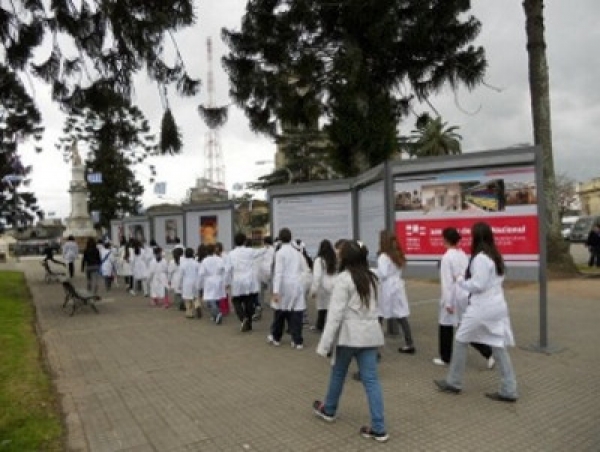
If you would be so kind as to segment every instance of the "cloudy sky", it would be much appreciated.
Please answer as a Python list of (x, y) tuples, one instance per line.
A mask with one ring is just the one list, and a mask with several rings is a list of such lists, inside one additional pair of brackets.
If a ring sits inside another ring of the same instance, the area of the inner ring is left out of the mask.
[[(460, 126), (464, 152), (497, 149), (532, 141), (532, 135), (525, 41), (524, 16), (520, 0), (487, 1), (474, 0), (472, 13), (482, 22), (482, 31), (476, 43), (484, 46), (489, 64), (486, 81), (491, 88), (483, 86), (474, 91), (444, 92), (431, 101), (448, 124)], [(551, 91), (555, 167), (578, 181), (600, 176), (598, 152), (600, 137), (596, 128), (600, 126), (600, 91), (597, 87), (600, 71), (595, 59), (600, 33), (596, 23), (600, 7), (598, 0), (577, 0), (573, 1), (548, 1), (545, 11)], [(241, 0), (197, 1), (198, 23), (194, 28), (178, 35), (178, 41), (190, 73), (203, 79), (204, 87), (207, 73), (206, 40), (209, 35), (213, 40), (216, 104), (229, 104), (227, 77), (220, 64), (220, 59), (227, 51), (219, 36), (221, 27), (238, 28), (245, 9), (245, 1)], [(60, 136), (64, 118), (50, 100), (49, 92), (45, 87), (37, 86), (35, 96), (43, 112), (46, 129), (43, 154), (35, 154), (32, 147), (24, 147), (23, 162), (34, 166), (32, 187), (38, 196), (42, 208), (58, 217), (68, 216), (70, 209), (68, 191), (70, 169), (54, 146)], [(171, 107), (183, 133), (184, 149), (181, 156), (154, 158), (158, 173), (157, 181), (167, 181), (167, 201), (181, 200), (203, 171), (202, 159), (207, 128), (197, 113), (197, 106), (208, 101), (204, 88), (196, 98), (183, 100), (171, 97)], [(251, 182), (272, 169), (272, 163), (257, 165), (256, 161), (273, 161), (275, 146), (271, 141), (250, 131), (245, 117), (239, 109), (231, 107), (228, 121), (219, 134), (226, 168), (226, 185), (230, 190), (235, 183)], [(162, 112), (158, 90), (141, 76), (136, 91), (136, 100), (153, 125), (158, 128)], [(140, 168), (139, 175), (146, 187), (145, 206), (162, 201), (153, 194), (146, 169)], [(413, 123), (412, 119), (401, 127), (403, 133), (409, 132)]]

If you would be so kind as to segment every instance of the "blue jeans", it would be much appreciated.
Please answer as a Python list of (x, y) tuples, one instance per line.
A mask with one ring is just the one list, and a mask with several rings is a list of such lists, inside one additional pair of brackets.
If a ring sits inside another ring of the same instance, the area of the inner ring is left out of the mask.
[(211, 317), (214, 321), (216, 318), (220, 311), (219, 308), (219, 300), (205, 300), (206, 303), (211, 313)]
[[(509, 354), (505, 348), (495, 347), (491, 347), (492, 353), (499, 371), (501, 379), (500, 383), (499, 392), (502, 396), (513, 398), (518, 398), (517, 385), (515, 374)], [(466, 365), (469, 344), (457, 341), (455, 341), (454, 348), (446, 380), (447, 383), (455, 388), (462, 389), (463, 385), (463, 378)]]
[(369, 405), (371, 420), (371, 428), (374, 432), (381, 433), (385, 433), (384, 410), (382, 392), (378, 376), (377, 348), (362, 348), (339, 346), (336, 349), (335, 363), (332, 367), (328, 389), (324, 404), (324, 411), (328, 414), (333, 415), (337, 412), (338, 404), (343, 388), (350, 363), (353, 357), (355, 357), (358, 365), (362, 383), (365, 389)]

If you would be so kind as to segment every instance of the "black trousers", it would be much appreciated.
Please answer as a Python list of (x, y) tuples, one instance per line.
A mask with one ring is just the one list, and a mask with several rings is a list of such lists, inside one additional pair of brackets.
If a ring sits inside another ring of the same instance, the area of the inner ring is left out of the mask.
[(68, 262), (68, 270), (70, 278), (73, 278), (74, 274), (74, 262)]
[(316, 324), (315, 326), (318, 331), (323, 331), (326, 322), (327, 314), (327, 309), (321, 309), (317, 311), (317, 319)]
[(598, 249), (590, 249), (590, 257), (588, 261), (588, 266), (592, 268), (595, 264), (596, 267), (600, 267), (600, 250)]
[(280, 342), (283, 335), (284, 326), (286, 321), (288, 322), (293, 343), (297, 345), (303, 344), (302, 328), (303, 326), (303, 311), (293, 311), (275, 310), (274, 319), (272, 327), (272, 336), (275, 341)]
[(478, 351), (484, 358), (489, 359), (492, 355), (492, 349), (489, 345), (473, 342), (469, 344)]
[(251, 329), (252, 325), (252, 318), (255, 312), (255, 305), (258, 294), (253, 294), (241, 295), (232, 297), (232, 302), (238, 319), (242, 322), (246, 320), (250, 329)]
[(451, 360), (453, 347), (454, 335), (454, 327), (451, 325), (443, 325), (439, 324), (439, 332), (438, 336), (439, 340), (439, 351), (441, 360), (448, 364)]

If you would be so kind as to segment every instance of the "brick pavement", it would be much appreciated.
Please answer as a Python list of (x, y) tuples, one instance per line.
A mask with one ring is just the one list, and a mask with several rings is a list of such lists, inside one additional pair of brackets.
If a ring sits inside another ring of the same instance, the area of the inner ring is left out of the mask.
[[(301, 351), (292, 350), (286, 342), (278, 349), (265, 344), (270, 314), (256, 325), (252, 334), (240, 334), (238, 322), (230, 315), (220, 327), (206, 320), (186, 320), (180, 312), (149, 307), (148, 299), (128, 296), (122, 288), (113, 290), (99, 305), (100, 315), (85, 309), (68, 318), (61, 310), (62, 292), (61, 286), (42, 283), (42, 267), (29, 261), (15, 265), (25, 271), (37, 310), (39, 329), (62, 401), (67, 423), (69, 451), (113, 451), (365, 451), (369, 450), (444, 451), (600, 451), (600, 364), (597, 333), (600, 320), (600, 279), (552, 282), (549, 288), (550, 340), (565, 350), (549, 356), (522, 349), (538, 340), (537, 286), (519, 285), (507, 291), (518, 348), (510, 349), (522, 398), (514, 405), (488, 401), (482, 393), (497, 389), (498, 372), (486, 370), (483, 361), (474, 353), (470, 353), (463, 394), (457, 396), (438, 393), (431, 380), (443, 377), (445, 370), (431, 364), (437, 348), (437, 283), (408, 281), (407, 288), (412, 308), (411, 323), (418, 354), (409, 357), (396, 352), (402, 340), (390, 338), (383, 352), (381, 375), (390, 442), (382, 445), (358, 436), (358, 427), (369, 422), (368, 409), (361, 384), (348, 379), (336, 423), (327, 424), (312, 415), (311, 402), (324, 396), (329, 374), (329, 362), (313, 353), (319, 336), (306, 331), (306, 348)], [(75, 285), (83, 284), (82, 276), (76, 276)]]

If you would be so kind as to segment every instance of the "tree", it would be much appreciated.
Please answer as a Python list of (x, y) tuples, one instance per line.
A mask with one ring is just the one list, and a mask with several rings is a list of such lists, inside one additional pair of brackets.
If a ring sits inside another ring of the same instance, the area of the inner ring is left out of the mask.
[(471, 2), (463, 0), (350, 0), (342, 2), (323, 2), (316, 0), (279, 1), (275, 0), (249, 0), (240, 31), (223, 29), (222, 35), (230, 50), (223, 60), (231, 82), (230, 93), (235, 103), (243, 109), (253, 130), (277, 138), (282, 134), (282, 126), (310, 128), (318, 123), (326, 138), (329, 161), (342, 176), (351, 176), (390, 157), (397, 149), (397, 124), (408, 111), (413, 100), (423, 101), (447, 84), (454, 88), (463, 83), (469, 90), (482, 81), (486, 63), (483, 49), (470, 44), (479, 33), (480, 24), (474, 17), (465, 15)]
[(546, 56), (546, 48), (543, 11), (544, 5), (543, 0), (523, 0), (523, 6), (526, 18), (527, 49), (528, 53), (529, 77), (534, 143), (542, 148), (543, 179), (541, 188), (544, 192), (546, 217), (547, 230), (548, 264), (553, 268), (574, 271), (575, 267), (567, 245), (562, 239), (560, 227), (559, 206), (557, 195), (557, 186), (554, 167), (552, 141), (550, 95), (548, 66)]
[(574, 206), (578, 202), (578, 197), (576, 185), (576, 181), (563, 172), (557, 174), (555, 178), (558, 203), (558, 212), (561, 220), (565, 216), (570, 214), (576, 210)]
[(453, 155), (460, 154), (462, 151), (460, 140), (463, 138), (456, 132), (458, 126), (447, 127), (447, 123), (442, 121), (441, 117), (431, 118), (426, 114), (420, 117), (417, 122), (416, 129), (412, 131), (406, 147), (410, 156), (419, 157)]
[[(109, 109), (100, 112), (90, 109), (86, 109), (68, 117), (63, 131), (65, 135), (57, 146), (65, 152), (65, 158), (69, 158), (69, 149), (74, 141), (87, 143), (89, 149), (85, 164), (87, 174), (100, 173), (102, 177), (102, 183), (91, 183), (88, 179), (88, 187), (90, 194), (89, 205), (90, 211), (100, 211), (100, 226), (109, 227), (111, 219), (120, 218), (126, 213), (138, 214), (141, 207), (140, 198), (145, 190), (136, 178), (134, 170), (146, 160), (147, 156), (158, 152), (158, 145), (155, 144), (156, 138), (151, 132), (148, 122), (138, 108), (124, 101), (116, 108), (117, 102), (114, 98)], [(156, 173), (152, 165), (150, 169), (153, 178)], [(108, 91), (104, 96), (111, 96)]]
[[(4, 65), (0, 64), (0, 225), (8, 224), (18, 228), (25, 227), (37, 217), (42, 218), (43, 213), (37, 204), (37, 200), (33, 193), (20, 190), (29, 185), (28, 177), (33, 169), (30, 165), (26, 167), (22, 164), (18, 151), (19, 143), (28, 138), (33, 138), (39, 142), (43, 129), (40, 125), (41, 117), (39, 112), (26, 92), (24, 87), (17, 77)], [(41, 151), (38, 145), (36, 151)]]
[[(100, 95), (109, 88), (116, 94), (109, 99), (117, 97), (130, 101), (134, 92), (134, 76), (143, 69), (158, 85), (165, 104), (165, 115), (169, 112), (167, 98), (168, 86), (174, 86), (179, 94), (189, 96), (197, 93), (200, 82), (189, 76), (174, 37), (176, 31), (194, 24), (195, 19), (193, 0), (81, 0), (76, 2), (69, 0), (12, 0), (0, 3), (0, 42), (3, 48), (3, 63), (10, 72), (26, 74), (30, 72), (51, 85), (53, 98), (67, 110), (89, 108), (93, 110), (103, 109), (107, 101)], [(181, 144), (172, 130), (167, 129), (168, 135), (161, 150), (166, 153), (180, 152)], [(171, 129), (175, 122), (168, 122)]]

